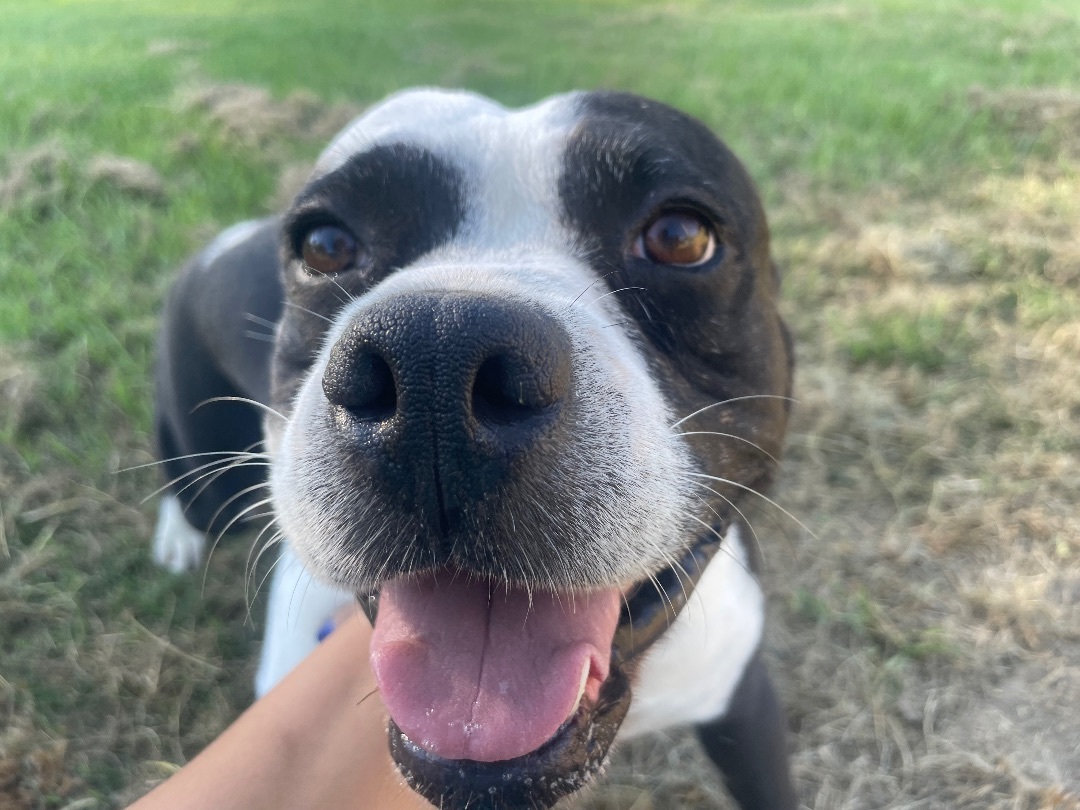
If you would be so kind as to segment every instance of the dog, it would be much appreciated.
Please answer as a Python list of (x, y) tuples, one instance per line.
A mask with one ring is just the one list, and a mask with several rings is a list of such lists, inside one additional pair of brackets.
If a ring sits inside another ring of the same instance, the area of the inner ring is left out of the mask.
[(756, 580), (758, 553), (741, 508), (769, 485), (777, 467), (789, 414), (793, 361), (791, 339), (777, 311), (779, 280), (762, 205), (743, 165), (702, 123), (663, 104), (620, 92), (576, 92), (512, 111), (474, 93), (421, 89), (393, 95), (352, 122), (325, 148), (309, 180), (284, 213), (227, 229), (185, 267), (166, 303), (156, 371), (156, 438), (169, 482), (154, 539), (154, 558), (175, 571), (199, 564), (207, 537), (239, 530), (251, 517), (270, 510), (284, 547), (273, 573), (257, 693), (265, 693), (315, 647), (318, 627), (341, 605), (357, 600), (374, 624), (370, 661), (387, 710), (389, 750), (408, 785), (443, 808), (549, 807), (594, 779), (615, 740), (666, 727), (692, 724), (743, 810), (787, 810), (798, 807), (786, 758), (786, 721), (761, 657), (764, 595)]

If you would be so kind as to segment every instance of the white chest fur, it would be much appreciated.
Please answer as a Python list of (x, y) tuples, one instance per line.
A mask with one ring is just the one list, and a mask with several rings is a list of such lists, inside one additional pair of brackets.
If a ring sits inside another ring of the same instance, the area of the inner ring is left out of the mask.
[(624, 740), (650, 731), (711, 720), (725, 713), (746, 666), (760, 642), (764, 619), (764, 595), (749, 567), (743, 540), (736, 525), (726, 535), (721, 550), (709, 565), (676, 622), (648, 653), (633, 691), (633, 702), (618, 737)]

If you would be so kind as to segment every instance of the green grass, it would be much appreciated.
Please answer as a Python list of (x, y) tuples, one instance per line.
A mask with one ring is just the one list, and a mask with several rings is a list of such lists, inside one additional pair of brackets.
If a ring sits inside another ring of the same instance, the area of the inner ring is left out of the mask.
[[(277, 99), (308, 90), (327, 103), (372, 103), (391, 91), (415, 84), (466, 86), (514, 106), (572, 88), (622, 88), (663, 99), (707, 120), (744, 159), (778, 218), (779, 244), (816, 243), (835, 218), (813, 206), (823, 200), (872, 202), (882, 193), (899, 189), (910, 223), (929, 200), (954, 198), (956, 187), (985, 172), (1014, 178), (1032, 164), (1065, 160), (1061, 140), (1021, 120), (1008, 126), (968, 100), (970, 88), (1080, 86), (1080, 5), (1071, 3), (896, 1), (843, 3), (589, 0), (290, 2), (283, 0), (91, 0), (0, 2), (0, 529), (0, 754), (38, 750), (49, 739), (69, 740), (65, 771), (77, 784), (43, 781), (36, 806), (61, 806), (74, 795), (116, 804), (148, 760), (180, 761), (198, 750), (247, 701), (256, 634), (236, 585), (246, 548), (225, 548), (214, 560), (204, 592), (198, 578), (171, 578), (152, 567), (147, 552), (152, 507), (138, 504), (157, 484), (152, 471), (116, 472), (150, 459), (150, 371), (158, 308), (176, 265), (221, 226), (267, 211), (282, 167), (316, 155), (318, 139), (285, 132), (259, 150), (180, 101), (193, 85), (240, 81), (268, 89)], [(1080, 316), (1076, 287), (1041, 275), (1049, 253), (1010, 253), (990, 244), (993, 228), (964, 246), (973, 258), (969, 283), (987, 283), (987, 294), (965, 319), (956, 308), (909, 313), (871, 306), (833, 321), (824, 330), (853, 365), (963, 378), (988, 374), (975, 333), (991, 324), (1066, 325)], [(866, 591), (850, 599), (812, 590), (801, 591), (790, 611), (802, 622), (849, 621), (857, 637), (882, 635), (883, 610)], [(156, 169), (165, 195), (156, 199), (92, 177), (87, 166), (100, 153), (134, 158)], [(829, 303), (846, 282), (873, 275), (863, 265), (846, 275), (828, 264), (793, 266), (790, 285), (810, 308)], [(950, 649), (933, 624), (889, 634), (887, 648), (917, 661)], [(36, 149), (40, 155), (27, 191), (4, 203), (3, 187)], [(788, 307), (797, 333), (811, 336), (820, 325), (796, 303)], [(1067, 195), (1052, 199), (1054, 217), (1073, 211)], [(834, 474), (855, 483), (868, 473), (837, 469)]]
[(951, 323), (945, 313), (931, 311), (924, 313), (893, 313), (877, 316), (862, 316), (853, 328), (844, 327), (841, 337), (853, 362), (857, 364), (871, 362), (883, 366), (898, 364), (914, 366), (928, 372), (939, 372), (946, 364), (950, 351), (956, 351), (957, 326)]

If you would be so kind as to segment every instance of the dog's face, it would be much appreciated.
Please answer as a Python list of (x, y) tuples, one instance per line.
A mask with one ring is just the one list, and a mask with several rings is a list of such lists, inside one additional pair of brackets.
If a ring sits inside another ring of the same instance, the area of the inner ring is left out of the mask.
[(741, 165), (701, 124), (663, 105), (623, 94), (572, 94), (515, 112), (470, 94), (416, 91), (394, 96), (352, 124), (323, 153), (312, 178), (285, 216), (282, 249), (287, 304), (275, 351), (274, 405), (287, 421), (268, 421), (275, 512), (292, 546), (318, 576), (357, 593), (376, 620), (371, 660), (391, 721), (391, 750), (410, 785), (444, 806), (547, 806), (584, 783), (602, 762), (633, 691), (634, 657), (662, 628), (667, 595), (649, 584), (708, 556), (747, 492), (765, 486), (779, 454), (787, 416), (791, 356), (776, 308), (777, 286), (761, 205)]

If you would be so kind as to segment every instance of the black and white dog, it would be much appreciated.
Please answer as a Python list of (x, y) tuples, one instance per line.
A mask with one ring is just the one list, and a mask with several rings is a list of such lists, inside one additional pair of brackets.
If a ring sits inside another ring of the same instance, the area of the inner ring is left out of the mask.
[[(768, 485), (781, 450), (790, 399), (792, 348), (777, 310), (778, 285), (765, 218), (753, 185), (737, 159), (700, 123), (656, 101), (615, 93), (570, 93), (515, 111), (469, 93), (419, 90), (394, 95), (349, 125), (322, 154), (310, 180), (283, 215), (229, 228), (189, 264), (168, 300), (156, 380), (158, 441), (172, 485), (163, 502), (154, 547), (157, 560), (178, 571), (200, 562), (205, 536), (236, 527), (269, 502), (286, 544), (275, 569), (257, 691), (263, 694), (314, 648), (318, 626), (341, 605), (357, 598), (375, 624), (370, 660), (388, 713), (390, 751), (409, 786), (445, 808), (548, 807), (585, 784), (602, 767), (613, 739), (693, 723), (743, 809), (797, 808), (787, 764), (784, 718), (759, 654), (765, 606), (739, 504)], [(264, 441), (266, 456), (248, 453)]]

